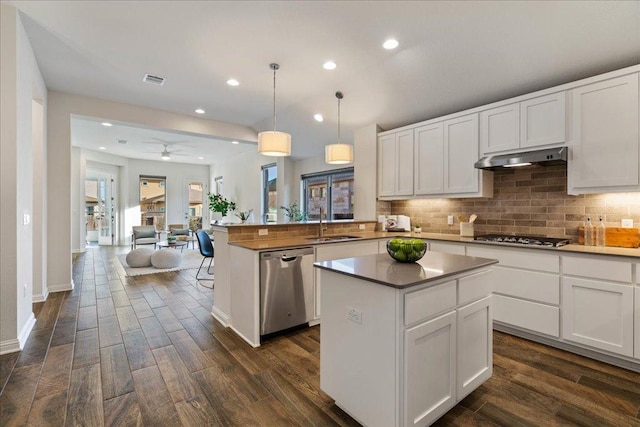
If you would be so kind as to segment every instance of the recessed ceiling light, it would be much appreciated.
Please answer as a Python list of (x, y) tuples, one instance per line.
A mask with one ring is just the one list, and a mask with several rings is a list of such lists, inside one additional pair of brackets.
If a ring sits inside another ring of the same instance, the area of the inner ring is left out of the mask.
[(227, 84), (231, 86), (239, 86), (239, 81), (235, 79), (229, 79), (228, 81), (227, 79)]
[(113, 126), (112, 123), (106, 122), (104, 122), (100, 123), (104, 126), (109, 127)]
[(323, 118), (322, 114), (315, 114), (314, 117), (315, 120), (319, 122), (323, 122), (324, 119)]
[(205, 112), (205, 110), (199, 108), (195, 110), (195, 113), (200, 114), (204, 114)]
[(205, 158), (201, 156), (197, 158), (200, 160), (203, 160)]
[(337, 66), (335, 62), (331, 61), (328, 61), (323, 64), (323, 68), (327, 70), (334, 70)]
[(393, 39), (388, 39), (383, 43), (383, 47), (388, 50), (394, 49), (398, 47), (399, 43), (397, 40)]
[(234, 141), (233, 139), (232, 144), (239, 144), (239, 141), (235, 140)]
[(106, 150), (106, 147), (102, 146), (98, 147), (100, 150)]

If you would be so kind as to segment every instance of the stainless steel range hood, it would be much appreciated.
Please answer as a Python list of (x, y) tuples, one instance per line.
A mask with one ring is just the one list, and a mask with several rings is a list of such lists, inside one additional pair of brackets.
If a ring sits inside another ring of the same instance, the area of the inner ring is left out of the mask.
[(506, 168), (534, 165), (555, 165), (567, 163), (567, 147), (557, 147), (546, 149), (533, 151), (494, 155), (486, 156), (482, 158), (474, 164), (475, 168), (489, 170), (496, 170)]

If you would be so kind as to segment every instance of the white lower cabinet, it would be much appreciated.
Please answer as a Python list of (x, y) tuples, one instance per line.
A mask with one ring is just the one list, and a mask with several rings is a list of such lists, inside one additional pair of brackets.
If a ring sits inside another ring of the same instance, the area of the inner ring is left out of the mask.
[(593, 280), (589, 280), (570, 277), (563, 277), (563, 301), (562, 314), (563, 326), (562, 335), (563, 339), (590, 346), (599, 349), (626, 356), (633, 356), (633, 286)]
[(635, 290), (635, 326), (634, 328), (635, 332), (635, 336), (634, 340), (635, 344), (635, 349), (634, 354), (636, 359), (640, 359), (640, 287), (635, 287), (634, 292)]
[(465, 247), (463, 244), (459, 244), (443, 242), (433, 242), (433, 241), (429, 243), (429, 250), (432, 251), (453, 254), (461, 255), (465, 255)]
[(404, 372), (405, 384), (405, 426), (426, 426), (432, 423), (456, 404), (456, 311), (453, 310), (446, 314), (406, 330), (404, 334), (405, 356)]
[(491, 332), (492, 326), (492, 316), (491, 295), (480, 300), (457, 309), (457, 362), (456, 399), (459, 401), (492, 376), (492, 336)]
[[(315, 253), (315, 261), (325, 261), (335, 259), (377, 254), (379, 248), (377, 239), (368, 241), (337, 243), (333, 243), (316, 246)], [(321, 309), (320, 296), (321, 288), (319, 269), (315, 269), (314, 292), (315, 301), (314, 306), (314, 320), (320, 319)]]

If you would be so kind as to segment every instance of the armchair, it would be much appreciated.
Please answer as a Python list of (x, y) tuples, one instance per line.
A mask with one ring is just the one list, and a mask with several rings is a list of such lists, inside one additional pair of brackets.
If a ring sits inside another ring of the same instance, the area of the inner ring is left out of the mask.
[(196, 239), (192, 230), (189, 229), (187, 225), (183, 224), (169, 224), (168, 229), (169, 235), (176, 236), (176, 240), (185, 241), (187, 242), (187, 249), (188, 247), (188, 243), (191, 242), (194, 249), (195, 249), (195, 243)]
[(159, 241), (159, 232), (156, 231), (155, 226), (150, 225), (148, 226), (132, 226), (132, 232), (131, 243), (132, 249), (136, 249), (137, 245), (142, 245), (153, 244), (155, 250), (156, 245)]

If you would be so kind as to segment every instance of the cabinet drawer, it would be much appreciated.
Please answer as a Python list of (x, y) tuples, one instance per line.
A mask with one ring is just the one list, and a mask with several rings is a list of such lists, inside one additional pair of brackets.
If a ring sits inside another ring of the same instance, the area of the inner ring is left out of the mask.
[(562, 256), (563, 274), (607, 280), (631, 283), (632, 279), (632, 264), (628, 262), (610, 260), (606, 260), (594, 258), (583, 258)]
[(493, 282), (494, 280), (493, 292), (500, 294), (526, 299), (548, 304), (560, 305), (560, 280), (559, 275), (555, 274), (519, 270), (507, 268), (494, 267), (493, 273)]
[(494, 294), (492, 298), (494, 320), (510, 325), (549, 335), (555, 337), (559, 337), (559, 308), (551, 306), (504, 296)]
[(443, 284), (405, 294), (404, 299), (405, 312), (404, 319), (404, 325), (410, 325), (421, 320), (425, 320), (435, 315), (456, 307), (456, 281), (451, 281)]
[(466, 255), (498, 259), (500, 266), (505, 266), (557, 273), (559, 272), (559, 255), (550, 253), (544, 250), (538, 249), (500, 248), (496, 248), (477, 245), (469, 245)]
[(458, 306), (462, 305), (487, 296), (492, 293), (494, 279), (492, 270), (485, 270), (480, 272), (458, 279)]
[(462, 244), (457, 244), (438, 242), (429, 242), (429, 250), (432, 251), (461, 255), (465, 255), (465, 246)]

